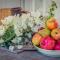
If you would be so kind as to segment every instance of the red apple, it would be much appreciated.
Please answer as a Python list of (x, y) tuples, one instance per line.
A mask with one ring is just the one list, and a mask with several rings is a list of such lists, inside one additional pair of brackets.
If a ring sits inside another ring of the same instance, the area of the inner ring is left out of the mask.
[(54, 48), (56, 50), (60, 50), (60, 41), (59, 39), (56, 43), (56, 44)]
[(40, 47), (44, 49), (50, 50), (54, 48), (55, 44), (55, 43), (54, 39), (49, 36), (47, 36), (43, 38), (42, 39), (40, 43)]
[(53, 49), (57, 50), (60, 50), (60, 44), (56, 44), (55, 48)]
[(52, 17), (48, 20), (47, 20), (46, 24), (49, 29), (52, 30), (58, 27), (58, 24), (55, 18), (53, 17)]
[(51, 33), (51, 36), (56, 40), (60, 40), (60, 28), (55, 28), (57, 29), (53, 29)]
[(57, 44), (60, 44), (60, 40), (59, 41), (58, 39)]

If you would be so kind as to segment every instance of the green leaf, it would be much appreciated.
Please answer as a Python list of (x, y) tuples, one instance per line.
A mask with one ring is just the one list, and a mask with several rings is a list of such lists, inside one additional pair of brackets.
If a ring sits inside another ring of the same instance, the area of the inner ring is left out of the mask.
[(12, 26), (8, 27), (8, 28), (5, 33), (2, 37), (2, 39), (6, 42), (10, 41), (10, 40), (16, 36), (14, 31), (14, 27)]
[(55, 14), (54, 13), (57, 7), (57, 5), (55, 1), (52, 1), (51, 6), (50, 4), (49, 11), (48, 12), (50, 16), (54, 16)]

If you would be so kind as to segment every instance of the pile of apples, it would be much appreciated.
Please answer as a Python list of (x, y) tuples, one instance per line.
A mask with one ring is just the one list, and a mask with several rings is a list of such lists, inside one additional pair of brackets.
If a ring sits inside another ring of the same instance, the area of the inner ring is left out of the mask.
[(32, 38), (32, 42), (34, 45), (39, 47), (40, 48), (48, 50), (60, 50), (60, 28), (58, 27), (58, 23), (56, 19), (53, 17), (51, 17), (51, 18), (47, 20), (45, 24), (46, 24), (46, 26), (42, 28), (39, 29), (41, 30), (37, 30), (39, 31), (35, 33)]

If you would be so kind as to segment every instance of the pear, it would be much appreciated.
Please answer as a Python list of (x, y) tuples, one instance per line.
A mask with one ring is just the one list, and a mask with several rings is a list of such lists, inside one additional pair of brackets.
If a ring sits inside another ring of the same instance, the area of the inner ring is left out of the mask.
[(47, 28), (42, 28), (44, 29), (41, 29), (37, 32), (43, 37), (50, 35), (50, 30)]

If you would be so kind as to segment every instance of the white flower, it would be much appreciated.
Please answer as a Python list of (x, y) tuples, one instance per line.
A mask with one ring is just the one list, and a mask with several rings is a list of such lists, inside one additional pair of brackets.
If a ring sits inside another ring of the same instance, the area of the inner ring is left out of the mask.
[(3, 25), (0, 25), (0, 36), (3, 36), (5, 32), (5, 29)]
[(27, 21), (28, 26), (32, 28), (33, 27), (35, 22), (34, 21), (32, 17), (29, 17), (29, 19)]
[(27, 29), (27, 26), (26, 22), (28, 22), (24, 19), (25, 20), (21, 19), (22, 20), (21, 23), (22, 23), (21, 26), (23, 29)]
[(37, 17), (40, 17), (41, 13), (38, 11), (34, 12), (31, 12), (31, 16), (39, 18)]
[(18, 16), (14, 16), (14, 17), (13, 21), (14, 19), (13, 24), (14, 25), (20, 26), (22, 24), (21, 21), (20, 17)]
[(39, 19), (41, 18), (34, 18), (36, 24), (39, 24), (41, 20)]
[(25, 20), (30, 17), (30, 13), (26, 13), (28, 14), (22, 14), (21, 18), (24, 20), (25, 18)]
[(18, 44), (22, 41), (22, 37), (17, 37), (13, 39), (12, 42), (16, 44), (17, 43)]
[(21, 20), (22, 25), (21, 25), (23, 29), (27, 29), (28, 19), (29, 21), (30, 14), (23, 14), (21, 17), (22, 22)]
[(33, 33), (34, 32), (37, 32), (38, 31), (38, 27), (36, 26), (32, 28)]
[(22, 35), (22, 31), (21, 26), (22, 24), (20, 20), (21, 20), (19, 16), (18, 15), (13, 17), (15, 18), (13, 19), (14, 21), (13, 22), (15, 34), (18, 36)]
[(0, 42), (0, 44), (4, 42), (4, 41), (1, 37)]
[(18, 28), (15, 24), (14, 26), (14, 30), (16, 35), (18, 36), (22, 35), (22, 29)]
[(3, 25), (7, 25), (12, 24), (13, 20), (13, 16), (7, 16), (9, 17), (5, 17), (3, 21), (2, 19), (1, 21)]

